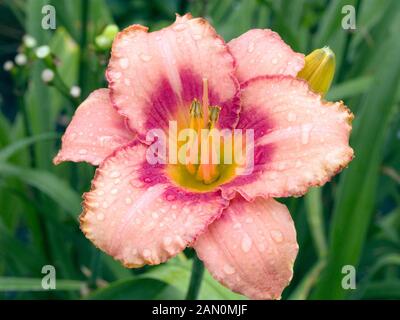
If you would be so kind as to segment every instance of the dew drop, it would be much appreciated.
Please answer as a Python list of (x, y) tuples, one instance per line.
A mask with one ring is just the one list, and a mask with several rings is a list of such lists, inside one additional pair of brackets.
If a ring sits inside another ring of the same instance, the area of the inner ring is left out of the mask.
[(302, 126), (301, 141), (303, 145), (308, 144), (310, 135), (311, 127), (310, 125), (304, 125)]
[(77, 136), (77, 134), (76, 133), (72, 133), (70, 136), (70, 140), (75, 140)]
[(252, 223), (253, 222), (253, 218), (250, 217), (246, 219), (246, 223)]
[(252, 246), (252, 241), (248, 235), (245, 235), (242, 240), (241, 245), (242, 250), (245, 252), (249, 252)]
[(152, 215), (153, 218), (156, 219), (159, 217), (157, 213), (155, 212), (153, 212)]
[(249, 46), (248, 47), (248, 52), (250, 53), (254, 51), (255, 44), (253, 43), (255, 42), (250, 42)]
[(232, 266), (227, 264), (227, 266), (226, 264), (223, 268), (223, 270), (226, 274), (231, 275), (235, 273), (235, 270)]
[(118, 193), (118, 189), (114, 188), (111, 190), (111, 194), (115, 195), (116, 194)]
[(129, 65), (129, 60), (126, 58), (122, 58), (119, 60), (119, 64), (121, 68), (126, 69)]
[(103, 221), (105, 217), (104, 214), (101, 213), (97, 215), (97, 219), (100, 221)]
[(289, 122), (291, 122), (295, 121), (297, 117), (295, 113), (291, 112), (289, 112), (287, 118)]
[(163, 241), (164, 245), (168, 246), (169, 245), (172, 243), (172, 238), (168, 236), (167, 236), (165, 237), (164, 237)]
[(168, 201), (172, 201), (175, 200), (175, 196), (170, 194), (168, 196), (167, 194), (167, 199)]
[(241, 226), (241, 224), (239, 223), (235, 223), (233, 227), (235, 229), (239, 229)]
[(133, 203), (132, 202), (131, 198), (127, 197), (125, 200), (125, 203), (129, 205), (129, 204)]
[(185, 30), (187, 26), (185, 23), (181, 23), (177, 24), (177, 25), (173, 27), (173, 30), (179, 32)]
[(193, 39), (196, 40), (201, 40), (202, 39), (202, 35), (200, 34), (195, 34), (194, 36), (193, 34)]
[(282, 242), (283, 238), (283, 234), (278, 230), (272, 230), (270, 233), (273, 240), (278, 243)]
[(141, 54), (140, 57), (141, 60), (145, 62), (147, 62), (151, 60), (152, 58), (152, 56), (151, 55)]
[(118, 171), (112, 171), (110, 175), (111, 178), (118, 178), (120, 176), (120, 172)]
[(278, 59), (276, 58), (274, 58), (271, 60), (272, 64), (276, 65), (278, 63)]
[(143, 252), (143, 256), (147, 258), (151, 256), (151, 250), (147, 249), (144, 249)]
[(84, 155), (87, 154), (87, 150), (85, 149), (80, 149), (79, 152), (80, 155)]

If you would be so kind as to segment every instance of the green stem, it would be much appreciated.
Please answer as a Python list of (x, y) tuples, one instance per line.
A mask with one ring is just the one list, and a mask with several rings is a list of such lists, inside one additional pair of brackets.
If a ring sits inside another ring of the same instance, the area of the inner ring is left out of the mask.
[(196, 300), (198, 296), (200, 289), (204, 272), (204, 266), (201, 260), (195, 255), (193, 259), (192, 272), (189, 286), (188, 291), (186, 296), (186, 300)]
[(324, 221), (322, 205), (322, 188), (312, 188), (305, 197), (305, 201), (307, 217), (312, 237), (318, 253), (319, 258), (324, 258), (327, 253), (327, 244), (325, 232), (324, 227)]
[(96, 280), (98, 279), (101, 269), (101, 255), (100, 251), (96, 248), (93, 248), (92, 256), (91, 261), (91, 272), (92, 272), (88, 282), (89, 287), (93, 289), (95, 289), (97, 287)]

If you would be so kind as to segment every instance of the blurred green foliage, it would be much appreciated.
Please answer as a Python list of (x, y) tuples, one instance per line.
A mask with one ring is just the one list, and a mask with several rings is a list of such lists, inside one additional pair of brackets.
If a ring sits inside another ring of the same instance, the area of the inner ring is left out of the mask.
[[(105, 86), (104, 74), (108, 53), (96, 49), (95, 40), (107, 24), (115, 23), (122, 28), (134, 23), (148, 25), (152, 31), (172, 23), (176, 12), (206, 16), (227, 41), (252, 28), (272, 28), (295, 50), (305, 53), (326, 45), (330, 46), (337, 55), (337, 72), (328, 99), (343, 99), (356, 116), (351, 142), (357, 156), (346, 170), (323, 188), (314, 189), (304, 197), (284, 200), (295, 220), (300, 248), (293, 281), (283, 294), (283, 299), (400, 299), (400, 293), (400, 40), (400, 1), (394, 0), (179, 0), (7, 0), (0, 3), (0, 63), (14, 59), (24, 34), (32, 35), (40, 45), (49, 45), (57, 58), (59, 74), (66, 88), (78, 84), (85, 98), (93, 89)], [(0, 76), (0, 297), (8, 299), (105, 299), (131, 298), (136, 299), (181, 299), (185, 297), (190, 277), (192, 259), (189, 251), (163, 265), (130, 271), (97, 250), (80, 232), (77, 221), (80, 210), (80, 194), (89, 189), (93, 168), (85, 164), (66, 164), (56, 167), (51, 162), (59, 147), (59, 138), (77, 105), (66, 95), (44, 83), (41, 78), (44, 62), (36, 60), (28, 63), (18, 76), (22, 83), (13, 82), (9, 73), (2, 72)], [(199, 299), (233, 299), (242, 298), (221, 286), (206, 273), (202, 284)], [(40, 291), (41, 267), (48, 264), (56, 266), (58, 283), (56, 291)], [(357, 9), (357, 29), (352, 32), (341, 29), (342, 7), (352, 3)], [(54, 5), (57, 11), (57, 30), (42, 30), (42, 7), (45, 3)], [(341, 286), (343, 265), (355, 265), (357, 270), (357, 290), (344, 290)]]

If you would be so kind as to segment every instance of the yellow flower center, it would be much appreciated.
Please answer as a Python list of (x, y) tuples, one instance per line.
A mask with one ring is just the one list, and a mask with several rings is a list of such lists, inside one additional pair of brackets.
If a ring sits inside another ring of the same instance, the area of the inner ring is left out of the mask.
[[(178, 142), (179, 149), (184, 148), (184, 163), (170, 164), (167, 170), (171, 178), (179, 185), (199, 192), (204, 192), (212, 190), (217, 186), (230, 180), (235, 176), (235, 168), (234, 161), (225, 161), (224, 157), (231, 152), (225, 152), (225, 140), (220, 136), (221, 132), (216, 126), (221, 108), (218, 106), (210, 106), (208, 96), (208, 83), (207, 79), (203, 79), (203, 94), (201, 103), (197, 98), (193, 100), (189, 109), (190, 116), (189, 125), (189, 133), (185, 142)], [(233, 159), (233, 152), (231, 155)]]

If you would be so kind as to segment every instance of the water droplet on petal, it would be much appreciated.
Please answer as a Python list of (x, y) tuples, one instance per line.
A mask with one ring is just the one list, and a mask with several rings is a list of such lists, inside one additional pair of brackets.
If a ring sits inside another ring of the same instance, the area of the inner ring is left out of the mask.
[(164, 236), (163, 242), (165, 246), (167, 246), (171, 244), (172, 242), (172, 238), (168, 236), (166, 236), (165, 238)]
[(235, 270), (232, 266), (227, 264), (227, 266), (226, 264), (223, 268), (223, 270), (226, 274), (231, 275), (235, 273)]
[(77, 134), (76, 133), (72, 133), (70, 136), (70, 140), (75, 140), (77, 136)]
[(273, 240), (278, 243), (281, 242), (282, 242), (283, 238), (283, 234), (278, 230), (272, 230), (270, 233)]
[(129, 60), (126, 58), (121, 58), (119, 61), (119, 65), (120, 65), (122, 69), (126, 69), (129, 65)]
[(105, 217), (104, 214), (100, 213), (97, 215), (97, 219), (100, 221), (104, 220)]
[(239, 223), (235, 223), (233, 227), (235, 229), (239, 229), (241, 226), (241, 224)]
[(168, 201), (172, 201), (175, 200), (175, 196), (171, 194), (169, 194), (168, 196), (167, 194), (167, 199)]
[(302, 126), (301, 141), (303, 145), (308, 144), (310, 135), (311, 127), (310, 125), (304, 125)]
[(185, 23), (178, 23), (180, 24), (175, 24), (177, 25), (173, 27), (173, 30), (179, 32), (185, 30), (187, 26)]
[(112, 171), (110, 175), (111, 178), (118, 178), (120, 176), (120, 172), (118, 171)]
[(85, 149), (80, 149), (79, 152), (80, 155), (84, 155), (87, 154), (87, 150)]
[(194, 36), (193, 34), (193, 39), (196, 40), (201, 40), (202, 39), (202, 35), (200, 34), (195, 34)]
[(272, 64), (276, 65), (278, 63), (278, 59), (277, 58), (273, 58), (271, 62), (272, 62)]
[(146, 259), (147, 258), (151, 256), (151, 250), (147, 249), (144, 249), (143, 251), (143, 255)]
[(125, 203), (129, 205), (129, 204), (133, 203), (132, 202), (131, 198), (127, 197), (125, 200)]
[(297, 117), (295, 113), (291, 112), (289, 112), (287, 118), (289, 122), (291, 122), (295, 121)]
[(118, 189), (114, 188), (111, 190), (111, 194), (115, 195), (116, 194), (118, 193)]
[(249, 252), (252, 246), (252, 242), (251, 238), (247, 235), (245, 235), (242, 240), (241, 245), (242, 250), (245, 252)]
[(151, 55), (141, 54), (140, 57), (142, 61), (147, 62), (151, 60), (152, 58), (152, 56)]
[(248, 48), (248, 52), (250, 53), (254, 51), (255, 44), (253, 43), (255, 42), (250, 42)]

